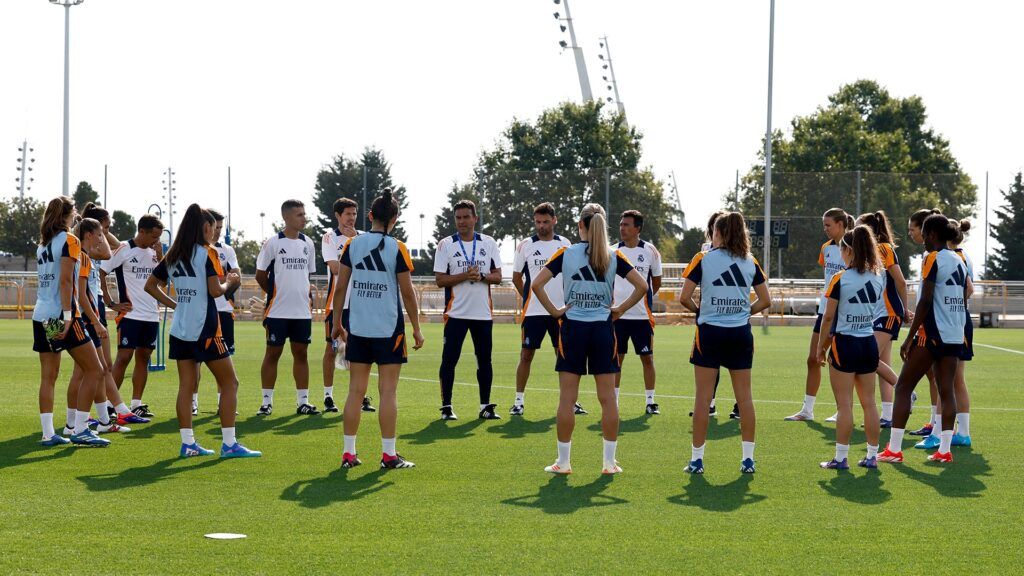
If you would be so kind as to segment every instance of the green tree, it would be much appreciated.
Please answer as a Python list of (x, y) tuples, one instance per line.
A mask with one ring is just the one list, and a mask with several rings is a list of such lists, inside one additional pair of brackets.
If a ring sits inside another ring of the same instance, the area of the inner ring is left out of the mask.
[(0, 204), (0, 251), (23, 257), (23, 270), (28, 270), (29, 260), (35, 258), (39, 237), (39, 228), (45, 206), (40, 202), (30, 197), (14, 198)]
[(262, 245), (258, 241), (246, 239), (244, 233), (239, 230), (235, 230), (231, 246), (235, 251), (239, 267), (243, 274), (254, 274), (256, 270), (256, 260)]
[(684, 232), (682, 240), (678, 243), (674, 254), (676, 262), (688, 263), (701, 248), (705, 240), (705, 230), (701, 228), (689, 228)]
[(994, 254), (987, 259), (985, 270), (985, 279), (1008, 280), (1024, 280), (1024, 269), (1020, 266), (1024, 259), (1024, 182), (1022, 182), (1022, 173), (1018, 172), (1008, 190), (1001, 191), (1006, 203), (995, 211), (999, 222), (991, 226), (994, 239), (1002, 246), (993, 250)]
[(602, 102), (580, 104), (566, 102), (544, 112), (534, 121), (514, 120), (502, 133), (494, 148), (481, 153), (475, 169), (475, 185), (483, 199), (482, 214), (485, 225), (496, 238), (521, 239), (533, 233), (531, 214), (536, 203), (549, 202), (555, 205), (563, 230), (577, 219), (579, 209), (586, 203), (595, 202), (607, 206), (612, 233), (620, 213), (627, 209), (638, 209), (646, 215), (644, 237), (662, 247), (664, 239), (674, 237), (683, 232), (677, 223), (681, 215), (674, 205), (666, 201), (664, 184), (653, 175), (651, 168), (640, 168), (642, 134), (634, 127), (630, 127), (620, 114), (604, 114)]
[(78, 184), (73, 194), (73, 201), (77, 209), (81, 212), (86, 204), (90, 202), (96, 203), (99, 199), (99, 194), (94, 189), (91, 184), (86, 181), (81, 181)]
[(119, 241), (124, 241), (135, 236), (137, 229), (137, 223), (130, 213), (119, 210), (114, 210), (111, 215), (111, 222), (110, 231)]
[(351, 159), (342, 154), (337, 156), (317, 174), (313, 202), (320, 214), (315, 215), (314, 227), (317, 232), (317, 239), (324, 231), (337, 226), (333, 213), (333, 203), (343, 196), (354, 200), (360, 204), (359, 219), (356, 226), (362, 229), (369, 229), (369, 222), (366, 216), (369, 206), (363, 206), (364, 165), (366, 170), (366, 204), (370, 204), (383, 188), (391, 187), (399, 201), (402, 214), (391, 235), (404, 242), (408, 236), (403, 224), (406, 219), (407, 192), (404, 186), (395, 186), (391, 174), (391, 165), (386, 159), (382, 151), (372, 147), (367, 147), (359, 159)]
[[(784, 254), (786, 276), (796, 277), (821, 277), (817, 260), (820, 245), (826, 240), (822, 232), (821, 213), (835, 205), (853, 214), (857, 209), (858, 189), (862, 212), (885, 209), (899, 238), (905, 239), (907, 217), (917, 209), (935, 206), (952, 216), (963, 217), (971, 214), (976, 200), (976, 186), (962, 173), (946, 139), (926, 125), (926, 109), (921, 97), (896, 98), (874, 81), (860, 80), (844, 86), (828, 98), (828, 103), (807, 116), (798, 116), (791, 121), (792, 135), (784, 136), (780, 130), (773, 134), (773, 176), (772, 217), (790, 219), (790, 246)], [(752, 219), (764, 213), (763, 154), (760, 163), (752, 168), (741, 181), (741, 209)], [(896, 250), (906, 273), (909, 256), (921, 248), (908, 241)]]

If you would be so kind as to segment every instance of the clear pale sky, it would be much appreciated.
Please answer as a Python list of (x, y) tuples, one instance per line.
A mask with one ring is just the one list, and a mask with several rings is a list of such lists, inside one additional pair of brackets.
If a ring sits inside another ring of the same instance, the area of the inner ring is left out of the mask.
[[(512, 117), (531, 118), (559, 101), (581, 99), (572, 54), (557, 47), (562, 35), (552, 13), (565, 10), (548, 0), (338, 2), (311, 0), (276, 2), (89, 0), (72, 10), (72, 69), (71, 182), (87, 180), (102, 191), (104, 163), (109, 165), (109, 206), (138, 214), (161, 199), (162, 171), (172, 165), (177, 173), (178, 203), (226, 208), (226, 166), (233, 167), (233, 223), (251, 238), (260, 236), (260, 211), (274, 217), (284, 197), (310, 199), (317, 170), (339, 152), (356, 156), (367, 144), (382, 148), (391, 162), (396, 181), (408, 187), (412, 201), (406, 218), (412, 246), (419, 245), (419, 213), (427, 213), (427, 235), (438, 206), (453, 181), (466, 179), (480, 150), (491, 145)], [(992, 206), (1024, 162), (1019, 32), (1024, 6), (1015, 2), (777, 0), (773, 126), (787, 130), (792, 116), (811, 113), (841, 84), (865, 77), (879, 81), (896, 96), (921, 95), (928, 108), (930, 125), (952, 142), (952, 150), (983, 195), (985, 171), (990, 171)], [(746, 171), (755, 160), (766, 123), (768, 0), (697, 2), (574, 0), (571, 5), (580, 44), (584, 48), (595, 94), (605, 94), (597, 38), (607, 33), (629, 121), (643, 131), (644, 162), (665, 178), (674, 169), (689, 222), (701, 222), (733, 183), (736, 169)], [(61, 192), (63, 10), (42, 0), (4, 0), (0, 5), (0, 158), (6, 157), (1, 197), (15, 194), (17, 148), (27, 136), (36, 158), (32, 195), (45, 200)], [(981, 202), (977, 230), (968, 247), (977, 262), (982, 259)]]

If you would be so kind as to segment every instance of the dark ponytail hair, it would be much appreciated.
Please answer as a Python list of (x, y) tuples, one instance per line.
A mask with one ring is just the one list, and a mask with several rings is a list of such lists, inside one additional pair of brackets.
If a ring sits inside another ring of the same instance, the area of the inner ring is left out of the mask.
[(880, 210), (873, 213), (866, 213), (859, 216), (857, 220), (858, 224), (866, 225), (874, 234), (877, 243), (882, 244), (891, 244), (895, 248), (895, 237), (893, 233), (887, 216), (884, 211)]
[(181, 261), (192, 258), (195, 246), (205, 246), (207, 242), (204, 229), (205, 224), (215, 225), (216, 220), (212, 215), (197, 204), (191, 204), (187, 209), (180, 225), (178, 233), (165, 257), (165, 262), (169, 266)]
[(714, 228), (718, 231), (722, 241), (722, 247), (734, 256), (740, 258), (745, 258), (750, 256), (750, 242), (749, 233), (742, 214), (738, 212), (729, 212), (720, 216), (714, 223)]
[(971, 228), (971, 224), (969, 220), (965, 219), (958, 220), (952, 219), (949, 221), (957, 227), (957, 233), (956, 237), (952, 242), (957, 245), (960, 245)]
[(67, 232), (68, 228), (66, 222), (67, 217), (74, 211), (75, 207), (72, 201), (68, 197), (61, 196), (51, 200), (47, 205), (40, 223), (40, 245), (46, 245), (56, 236), (62, 232)]
[(109, 219), (109, 212), (105, 209), (93, 202), (89, 202), (83, 207), (82, 214), (83, 218), (91, 218), (101, 223), (104, 221)]
[(910, 221), (914, 226), (922, 227), (925, 220), (931, 215), (942, 214), (938, 209), (933, 208), (931, 209), (922, 209), (917, 211), (911, 215)]
[(838, 223), (843, 223), (845, 228), (850, 231), (854, 226), (854, 218), (844, 210), (840, 208), (835, 207), (828, 210), (823, 214), (823, 218), (829, 218)]
[(721, 217), (729, 213), (723, 210), (718, 210), (710, 216), (707, 225), (705, 233), (706, 233), (706, 242), (712, 242), (713, 238), (713, 233), (715, 226), (716, 221)]
[(928, 234), (934, 234), (937, 240), (945, 247), (949, 242), (954, 241), (959, 233), (959, 225), (958, 221), (949, 219), (945, 216), (941, 214), (933, 214), (924, 219), (922, 227), (922, 233), (927, 241)]
[(392, 218), (398, 216), (400, 208), (398, 200), (393, 195), (393, 190), (389, 187), (383, 190), (381, 194), (372, 203), (370, 208), (371, 220), (381, 224), (385, 227), (385, 231), (388, 232), (387, 228)]
[(853, 252), (851, 267), (862, 273), (867, 272), (877, 273), (882, 268), (878, 249), (878, 245), (873, 232), (868, 226), (862, 224), (845, 233), (841, 241), (842, 245)]
[(101, 225), (99, 221), (90, 217), (83, 217), (77, 225), (74, 231), (75, 236), (81, 239), (88, 233), (96, 233), (97, 231), (101, 231)]

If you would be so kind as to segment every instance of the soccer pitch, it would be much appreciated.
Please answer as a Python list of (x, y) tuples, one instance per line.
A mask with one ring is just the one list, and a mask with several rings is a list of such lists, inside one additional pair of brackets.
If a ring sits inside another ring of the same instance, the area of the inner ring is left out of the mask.
[[(38, 359), (32, 351), (29, 321), (0, 321), (0, 346), (4, 351), (0, 414), (0, 574), (50, 574), (110, 570), (135, 574), (484, 573), (860, 573), (873, 569), (910, 574), (1007, 572), (1021, 563), (1024, 532), (1019, 441), (1024, 409), (1024, 330), (977, 330), (976, 357), (966, 372), (971, 393), (973, 448), (954, 448), (954, 465), (926, 465), (924, 451), (905, 447), (906, 464), (840, 473), (818, 469), (833, 454), (833, 425), (822, 422), (834, 409), (826, 378), (812, 424), (781, 421), (801, 405), (809, 328), (755, 328), (754, 394), (758, 420), (756, 475), (740, 475), (739, 423), (726, 417), (733, 400), (727, 376), (723, 376), (718, 417), (711, 422), (703, 477), (682, 472), (689, 457), (693, 372), (688, 362), (693, 327), (658, 326), (656, 348), (661, 416), (645, 417), (640, 362), (627, 356), (623, 381), (619, 459), (625, 472), (613, 478), (600, 475), (599, 410), (591, 378), (581, 385), (581, 401), (592, 414), (578, 417), (573, 449), (573, 476), (552, 478), (541, 470), (555, 458), (554, 412), (558, 388), (549, 346), (537, 353), (523, 418), (509, 418), (519, 343), (518, 326), (495, 325), (495, 400), (503, 420), (487, 422), (476, 419), (475, 361), (468, 341), (458, 369), (454, 403), (459, 422), (438, 421), (441, 325), (425, 325), (426, 348), (412, 353), (399, 390), (399, 452), (417, 464), (416, 469), (383, 472), (377, 468), (380, 445), (376, 417), (365, 414), (358, 441), (364, 467), (341, 471), (341, 415), (295, 416), (289, 352), (282, 360), (273, 417), (256, 417), (263, 330), (254, 322), (239, 322), (236, 364), (240, 381), (238, 434), (247, 447), (264, 451), (263, 459), (222, 461), (214, 457), (181, 460), (173, 403), (177, 388), (176, 369), (151, 374), (146, 399), (157, 418), (115, 438), (108, 449), (41, 448), (37, 411)], [(205, 371), (195, 435), (207, 447), (216, 448), (220, 441), (211, 376)], [(323, 345), (316, 340), (311, 348), (311, 401), (322, 407), (319, 359)], [(66, 357), (57, 391), (56, 422), (63, 425), (63, 398), (72, 365)], [(917, 427), (928, 418), (926, 382), (909, 426)], [(245, 540), (217, 541), (202, 538), (208, 532), (243, 532)], [(850, 459), (862, 457), (865, 436), (857, 426)], [(348, 373), (338, 372), (335, 396), (344, 399)]]

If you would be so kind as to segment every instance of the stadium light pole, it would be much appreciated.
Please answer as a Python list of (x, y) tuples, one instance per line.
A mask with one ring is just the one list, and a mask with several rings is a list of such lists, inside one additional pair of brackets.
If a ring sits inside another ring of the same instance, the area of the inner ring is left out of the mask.
[(228, 246), (232, 245), (231, 238), (231, 212), (232, 206), (231, 199), (231, 168), (229, 165), (227, 168), (227, 221), (225, 235), (225, 242)]
[[(625, 109), (619, 93), (607, 35), (600, 39), (600, 47), (605, 50), (605, 54), (599, 54), (598, 58), (606, 63), (601, 66), (609, 70), (609, 76), (602, 76), (603, 80), (608, 83), (607, 89), (613, 92), (619, 114), (625, 117)], [(611, 102), (612, 98), (607, 96), (607, 101)]]
[(593, 98), (588, 73), (586, 67), (583, 51), (577, 44), (573, 23), (570, 12), (568, 0), (553, 0), (554, 4), (564, 4), (565, 14), (564, 19), (559, 12), (554, 12), (554, 16), (556, 20), (565, 22), (565, 24), (560, 26), (562, 33), (568, 31), (570, 39), (569, 44), (563, 39), (559, 43), (562, 49), (571, 49), (573, 52), (582, 94), (582, 98), (584, 102), (591, 102)]
[(775, 0), (770, 0), (770, 19), (769, 42), (768, 72), (767, 109), (767, 122), (765, 142), (765, 204), (763, 262), (764, 268), (770, 275), (771, 223), (771, 193), (772, 171), (772, 104), (773, 82), (773, 56), (774, 40)]
[(69, 60), (70, 52), (69, 48), (70, 34), (70, 7), (82, 4), (85, 0), (49, 0), (51, 4), (63, 6), (65, 10), (65, 32), (64, 55), (64, 88), (63, 111), (63, 158), (62, 191), (63, 196), (69, 196), (69, 79)]
[(174, 222), (174, 201), (176, 198), (176, 182), (175, 178), (176, 174), (170, 166), (164, 173), (165, 178), (163, 182), (165, 195), (164, 196), (167, 202), (168, 212), (168, 221), (167, 223), (169, 235), (169, 244), (173, 242)]
[(29, 155), (34, 152), (34, 148), (29, 147), (26, 139), (18, 150), (20, 154), (18, 161), (18, 168), (19, 176), (15, 179), (18, 183), (19, 197), (23, 199), (24, 195), (26, 189), (31, 190), (31, 183), (35, 180), (27, 173), (33, 171), (32, 165), (36, 160)]

